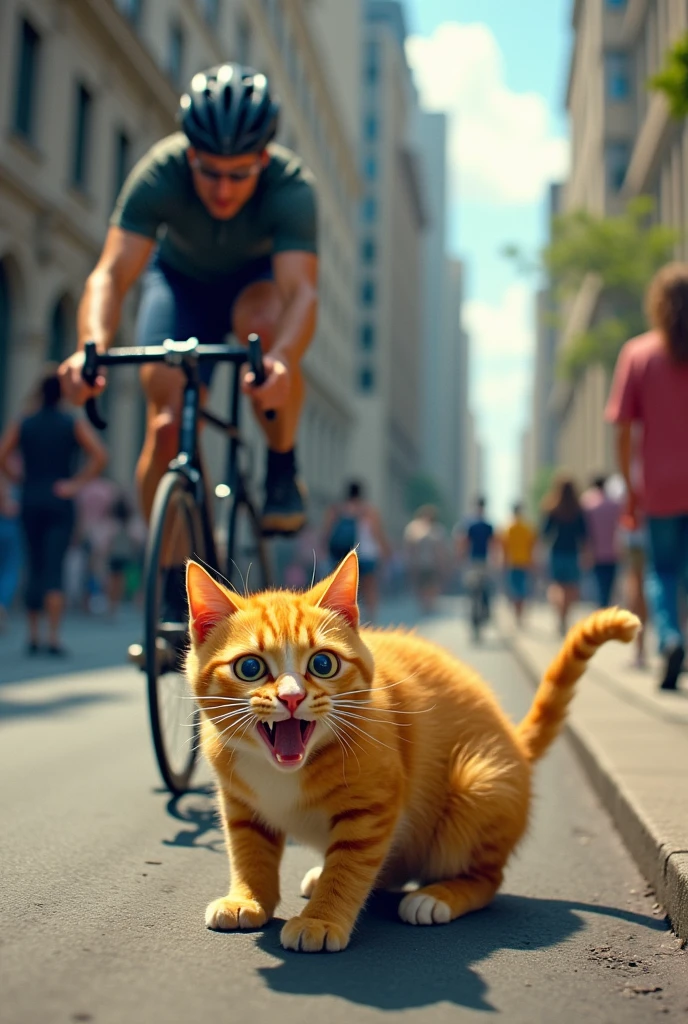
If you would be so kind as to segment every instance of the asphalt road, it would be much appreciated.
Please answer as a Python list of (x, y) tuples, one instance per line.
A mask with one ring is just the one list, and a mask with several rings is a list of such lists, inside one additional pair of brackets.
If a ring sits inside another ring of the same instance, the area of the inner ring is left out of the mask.
[[(101, 669), (2, 686), (0, 832), (2, 894), (0, 940), (0, 1021), (21, 1024), (79, 1021), (122, 1022), (266, 1021), (292, 1023), (396, 1020), (434, 1022), (485, 1021), (491, 1013), (509, 1022), (644, 1022), (659, 1019), (688, 1020), (688, 952), (680, 949), (562, 738), (538, 768), (535, 811), (530, 833), (511, 865), (502, 892), (489, 909), (439, 928), (413, 928), (396, 920), (394, 897), (376, 897), (360, 920), (352, 945), (342, 954), (313, 956), (284, 952), (279, 945), (280, 922), (300, 909), (299, 880), (316, 859), (308, 850), (290, 845), (283, 864), (283, 898), (278, 920), (262, 933), (233, 935), (207, 932), (202, 921), (207, 902), (226, 892), (227, 864), (209, 792), (198, 792), (172, 802), (159, 787), (150, 750), (141, 678), (133, 669)], [(448, 614), (426, 622), (420, 629), (473, 662), (493, 684), (510, 714), (521, 716), (533, 691), (511, 656), (491, 634), (480, 651), (468, 646), (466, 629)]]

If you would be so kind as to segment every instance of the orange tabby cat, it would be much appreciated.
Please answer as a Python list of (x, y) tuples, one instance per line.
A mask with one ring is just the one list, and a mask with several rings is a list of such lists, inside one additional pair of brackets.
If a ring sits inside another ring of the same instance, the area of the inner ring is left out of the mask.
[(324, 867), (307, 872), (301, 892), (310, 898), (303, 911), (284, 925), (280, 940), (285, 948), (310, 952), (344, 950), (360, 910), (373, 887), (420, 886), (400, 899), (399, 916), (411, 924), (441, 924), (489, 904), (501, 884), (505, 863), (526, 829), (531, 793), (531, 763), (542, 755), (561, 727), (574, 685), (596, 649), (610, 638), (630, 642), (640, 625), (635, 615), (616, 609), (598, 612), (571, 630), (561, 651), (545, 675), (525, 720), (513, 727), (480, 677), (444, 650), (413, 634), (359, 628), (357, 556), (352, 552), (329, 578), (303, 594), (278, 590), (244, 598), (221, 587), (199, 565), (189, 562), (187, 576), (192, 645), (186, 668), (202, 713), (202, 747), (215, 772), (231, 868), (230, 893), (208, 905), (206, 925), (217, 930), (257, 929), (272, 918), (279, 900), (279, 864), (287, 835), (323, 853)]

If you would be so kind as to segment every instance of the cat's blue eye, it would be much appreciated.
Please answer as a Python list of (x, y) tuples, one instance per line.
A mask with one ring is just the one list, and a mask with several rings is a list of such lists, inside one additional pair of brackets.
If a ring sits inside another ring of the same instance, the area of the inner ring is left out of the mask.
[(339, 660), (335, 655), (327, 652), (319, 652), (312, 656), (308, 665), (308, 671), (313, 675), (320, 678), (329, 678), (335, 675), (339, 669), (340, 665)]
[(239, 679), (243, 681), (250, 682), (256, 681), (266, 674), (266, 666), (262, 659), (252, 656), (245, 656), (237, 660), (234, 664), (234, 670)]

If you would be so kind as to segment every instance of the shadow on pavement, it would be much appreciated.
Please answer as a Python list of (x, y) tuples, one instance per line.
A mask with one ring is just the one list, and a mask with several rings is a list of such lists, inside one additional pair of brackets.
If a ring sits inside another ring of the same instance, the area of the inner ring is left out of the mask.
[(75, 710), (81, 707), (99, 703), (109, 703), (128, 699), (128, 695), (113, 693), (108, 694), (100, 693), (85, 694), (79, 693), (45, 700), (19, 701), (10, 700), (0, 697), (0, 722), (10, 722), (19, 718), (26, 718), (64, 713)]
[(221, 830), (221, 825), (215, 802), (213, 798), (214, 792), (211, 786), (199, 788), (181, 796), (171, 797), (165, 808), (170, 817), (188, 827), (180, 828), (172, 839), (161, 839), (162, 845), (198, 849), (205, 849), (215, 853), (226, 854), (224, 840)]
[[(584, 922), (576, 911), (605, 915), (656, 930), (666, 930), (666, 925), (653, 918), (606, 906), (501, 894), (488, 909), (442, 928), (413, 928), (400, 922), (395, 914), (399, 896), (377, 893), (360, 919), (350, 948), (338, 955), (322, 955), (315, 966), (311, 955), (283, 951), (278, 939), (283, 921), (278, 919), (256, 939), (261, 950), (282, 961), (277, 966), (258, 968), (269, 988), (278, 993), (303, 996), (332, 995), (353, 1003), (391, 1012), (448, 1003), (480, 1011), (497, 1012), (489, 1000), (488, 986), (473, 966), (506, 948), (527, 951), (556, 946), (584, 928)], [(532, 969), (532, 959), (524, 966), (524, 970)]]

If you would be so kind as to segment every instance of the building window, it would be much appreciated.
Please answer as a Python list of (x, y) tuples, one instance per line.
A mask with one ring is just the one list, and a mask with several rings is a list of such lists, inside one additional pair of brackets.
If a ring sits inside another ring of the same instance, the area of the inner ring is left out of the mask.
[(375, 382), (374, 373), (373, 369), (370, 367), (362, 367), (359, 373), (359, 387), (362, 392), (369, 392), (373, 391)]
[(113, 204), (115, 202), (125, 181), (131, 165), (131, 141), (126, 132), (119, 130), (115, 136), (114, 173)]
[(360, 344), (362, 349), (366, 351), (370, 351), (374, 348), (375, 342), (375, 329), (373, 325), (369, 323), (362, 324), (360, 335)]
[(28, 139), (33, 139), (35, 128), (35, 112), (40, 42), (40, 37), (29, 21), (24, 19), (20, 22), (19, 57), (17, 69), (14, 126), (16, 132)]
[(362, 208), (363, 218), (366, 223), (374, 223), (377, 216), (377, 203), (374, 197), (366, 197), (363, 201)]
[(606, 6), (613, 9), (621, 9), (627, 6), (627, 0), (606, 0)]
[(361, 290), (361, 299), (364, 305), (370, 306), (374, 304), (375, 300), (375, 283), (371, 280), (367, 280), (363, 282)]
[(366, 48), (365, 69), (365, 78), (368, 84), (374, 85), (378, 80), (379, 76), (379, 46), (377, 42), (373, 41), (369, 41)]
[(120, 11), (134, 26), (138, 27), (141, 21), (142, 5), (142, 0), (115, 0), (115, 5)]
[(181, 87), (183, 83), (184, 43), (184, 33), (181, 24), (176, 20), (170, 23), (169, 32), (169, 42), (167, 68), (167, 72), (171, 80), (177, 87)]
[(219, 11), (220, 5), (219, 0), (201, 0), (200, 4), (203, 16), (205, 20), (210, 26), (215, 27), (218, 25), (219, 19)]
[(368, 141), (376, 141), (378, 134), (378, 123), (376, 115), (370, 115), (365, 118), (364, 131), (365, 139)]
[(630, 143), (623, 141), (613, 141), (607, 143), (605, 149), (605, 155), (607, 186), (610, 191), (617, 192), (622, 188), (627, 172), (630, 159)]
[(626, 101), (630, 98), (631, 84), (630, 64), (628, 54), (621, 52), (610, 52), (605, 55), (605, 78), (607, 98), (611, 101), (621, 102)]
[(377, 177), (377, 171), (378, 167), (376, 158), (372, 156), (368, 156), (364, 162), (363, 172), (365, 177), (369, 180), (375, 180)]
[(93, 99), (91, 93), (80, 81), (76, 88), (76, 98), (71, 182), (76, 187), (82, 190), (86, 190), (88, 181), (90, 143)]
[(368, 238), (363, 240), (361, 247), (361, 254), (363, 262), (369, 264), (375, 262), (376, 252), (376, 246), (373, 239)]

